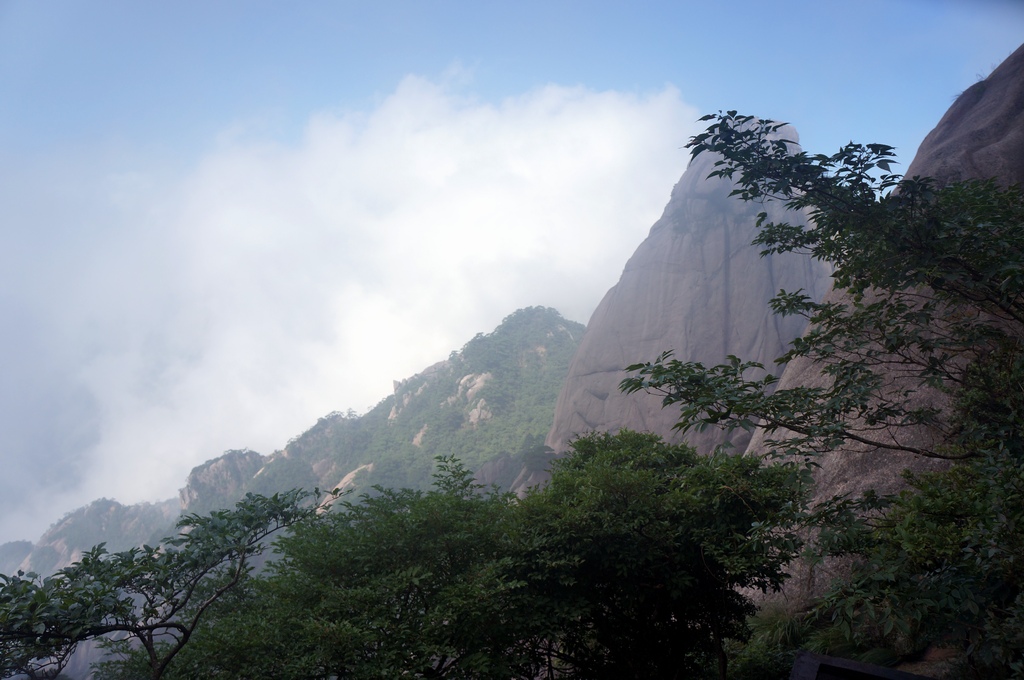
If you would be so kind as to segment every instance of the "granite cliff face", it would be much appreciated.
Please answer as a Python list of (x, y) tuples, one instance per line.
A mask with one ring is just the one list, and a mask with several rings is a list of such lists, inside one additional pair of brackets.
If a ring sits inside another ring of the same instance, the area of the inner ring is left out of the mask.
[[(923, 142), (906, 173), (907, 177), (932, 176), (940, 186), (962, 180), (995, 178), (1004, 185), (1024, 183), (1024, 45), (985, 78), (962, 93)], [(922, 471), (944, 466), (944, 462), (858, 445), (849, 445), (823, 456), (817, 476), (816, 496), (823, 498), (838, 494), (858, 494), (869, 488), (884, 493), (894, 492), (902, 486), (901, 470)], [(798, 359), (786, 367), (779, 384), (780, 389), (821, 386), (826, 382), (818, 367), (803, 359)], [(912, 446), (926, 444), (935, 434), (924, 428), (913, 430), (901, 428), (901, 443)], [(915, 397), (920, 404), (944, 407), (945, 395), (933, 390), (921, 389)], [(763, 452), (763, 435), (756, 433), (747, 449), (754, 452)], [(847, 298), (843, 291), (830, 291), (827, 297), (830, 301), (844, 302)]]
[(961, 94), (933, 130), (926, 136), (906, 174), (909, 178), (918, 175), (935, 177), (941, 185), (959, 180), (995, 178), (1004, 185), (1024, 184), (1024, 44), (984, 79), (976, 83)]
[[(940, 186), (961, 180), (994, 178), (1003, 185), (1024, 184), (1024, 49), (1023, 45), (984, 80), (977, 83), (960, 95), (932, 132), (926, 137), (906, 173), (907, 177), (932, 176)], [(869, 488), (881, 493), (894, 493), (903, 487), (902, 470), (921, 472), (946, 467), (947, 462), (855, 444), (849, 444), (820, 457), (816, 474), (815, 498), (823, 499), (842, 494), (859, 495)], [(786, 597), (798, 602), (816, 593), (833, 578), (844, 573), (844, 562), (829, 561), (813, 570), (802, 564), (794, 568), (794, 578), (785, 591)], [(780, 380), (779, 389), (823, 386), (827, 381), (817, 366), (805, 359), (797, 359), (787, 366)], [(937, 434), (924, 427), (900, 429), (898, 434), (903, 445), (926, 447)], [(914, 397), (916, 405), (944, 408), (948, 398), (939, 391), (920, 388)], [(765, 450), (762, 432), (756, 432), (747, 451), (760, 454)], [(843, 302), (849, 299), (844, 291), (832, 290), (825, 296), (829, 301)]]
[[(795, 221), (777, 205), (748, 204), (729, 196), (733, 183), (722, 179), (707, 179), (715, 159), (706, 153), (693, 161), (673, 190), (666, 210), (626, 265), (619, 281), (605, 296), (594, 313), (571, 365), (556, 407), (554, 423), (546, 444), (561, 452), (574, 435), (591, 431), (616, 431), (622, 428), (654, 432), (676, 442), (682, 437), (672, 429), (678, 415), (674, 409), (663, 409), (659, 397), (645, 394), (624, 395), (617, 390), (627, 365), (656, 358), (662, 352), (671, 348), (678, 359), (718, 365), (730, 354), (771, 365), (792, 339), (801, 335), (806, 324), (802, 318), (774, 316), (767, 301), (781, 289), (792, 291), (802, 289), (819, 300), (829, 286), (830, 267), (801, 255), (790, 254), (761, 257), (759, 248), (752, 246), (757, 213), (764, 209), (772, 220)], [(706, 452), (724, 440), (720, 431), (687, 434), (686, 440)], [(746, 438), (732, 442), (737, 448), (746, 445)]]
[(219, 457), (194, 468), (187, 477), (186, 486), (179, 491), (180, 506), (183, 512), (201, 514), (221, 508), (223, 498), (241, 498), (244, 494), (243, 489), (250, 479), (257, 474), (264, 464), (264, 456), (254, 451), (246, 450), (229, 450)]

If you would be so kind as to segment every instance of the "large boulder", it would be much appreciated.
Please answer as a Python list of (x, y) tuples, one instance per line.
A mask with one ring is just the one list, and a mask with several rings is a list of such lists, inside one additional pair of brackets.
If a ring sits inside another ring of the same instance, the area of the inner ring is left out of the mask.
[[(615, 431), (624, 428), (657, 433), (674, 442), (684, 438), (673, 430), (679, 411), (663, 407), (659, 396), (643, 394), (624, 395), (617, 389), (630, 364), (654, 359), (668, 349), (680, 360), (719, 364), (731, 354), (770, 365), (806, 327), (802, 317), (779, 317), (769, 310), (768, 300), (781, 289), (805, 291), (819, 300), (829, 286), (830, 268), (803, 255), (790, 254), (761, 257), (759, 248), (752, 246), (757, 213), (765, 209), (773, 220), (795, 220), (779, 204), (748, 204), (728, 195), (735, 185), (725, 179), (707, 179), (716, 158), (705, 153), (694, 160), (674, 188), (664, 213), (627, 263), (618, 283), (607, 293), (592, 316), (561, 391), (547, 445), (562, 452), (574, 435), (594, 431)], [(690, 432), (684, 439), (706, 452), (725, 440), (721, 432), (708, 430), (703, 433)], [(732, 442), (740, 449), (747, 444), (745, 439)], [(795, 138), (795, 131), (787, 130), (787, 138)]]

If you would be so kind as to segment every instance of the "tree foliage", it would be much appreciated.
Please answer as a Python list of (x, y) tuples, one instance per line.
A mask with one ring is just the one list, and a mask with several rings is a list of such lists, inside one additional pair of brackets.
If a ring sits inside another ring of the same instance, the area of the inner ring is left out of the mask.
[(834, 264), (837, 295), (818, 303), (799, 291), (781, 291), (770, 304), (778, 313), (804, 315), (812, 325), (778, 361), (808, 360), (822, 372), (823, 384), (776, 389), (779, 381), (758, 364), (735, 358), (717, 367), (676, 360), (667, 353), (653, 361), (632, 366), (622, 389), (655, 391), (682, 410), (678, 428), (764, 428), (769, 452), (813, 463), (816, 455), (854, 444), (884, 452), (900, 451), (954, 462), (947, 471), (907, 477), (908, 490), (895, 496), (831, 499), (807, 516), (819, 529), (818, 555), (856, 555), (852, 577), (829, 592), (821, 607), (853, 637), (903, 637), (904, 646), (942, 639), (963, 641), (969, 662), (990, 678), (1006, 672), (1024, 678), (1024, 641), (1018, 624), (1024, 617), (1021, 570), (1024, 519), (1022, 423), (1024, 398), (1024, 196), (1019, 187), (1003, 188), (993, 180), (961, 182), (942, 187), (926, 177), (902, 178), (890, 172), (895, 154), (888, 146), (849, 144), (833, 155), (810, 155), (783, 137), (783, 125), (729, 112), (706, 117), (712, 124), (689, 144), (694, 154), (719, 153), (712, 175), (734, 179), (737, 198), (750, 201), (781, 200), (791, 209), (810, 212), (811, 228), (769, 223), (762, 212), (756, 242), (767, 253), (797, 251)]
[(798, 466), (764, 466), (758, 458), (725, 455), (699, 456), (688, 446), (666, 444), (653, 435), (624, 431), (615, 435), (598, 434), (574, 440), (571, 455), (556, 462), (549, 485), (525, 498), (520, 508), (529, 538), (520, 560), (524, 578), (551, 619), (560, 623), (551, 648), (562, 678), (690, 678), (709, 665), (725, 677), (724, 640), (746, 637), (745, 618), (755, 610), (748, 592), (777, 590), (785, 577), (784, 567), (798, 552), (801, 544), (793, 530), (801, 508), (805, 481)]
[(256, 582), (245, 607), (224, 609), (197, 632), (197, 641), (181, 654), (168, 677), (203, 677), (292, 678), (442, 677), (447, 678), (682, 678), (717, 662), (723, 640), (745, 636), (745, 618), (754, 608), (739, 588), (775, 589), (782, 582), (782, 567), (800, 547), (794, 534), (777, 530), (800, 509), (801, 479), (787, 466), (766, 468), (750, 457), (698, 457), (689, 447), (668, 445), (651, 435), (625, 433), (583, 438), (553, 472), (551, 484), (522, 500), (475, 485), (467, 469), (451, 459), (440, 459), (432, 491), (384, 490), (340, 503), (325, 520), (304, 525), (279, 543), (280, 556), (267, 580)]
[[(940, 189), (928, 178), (903, 179), (888, 173), (895, 156), (889, 146), (849, 144), (833, 155), (810, 155), (779, 135), (783, 125), (730, 112), (706, 118), (716, 122), (689, 143), (694, 155), (707, 152), (721, 154), (712, 175), (730, 178), (738, 185), (732, 194), (749, 201), (782, 200), (789, 209), (810, 212), (811, 228), (768, 222), (762, 212), (756, 244), (766, 253), (800, 251), (835, 265), (834, 286), (849, 293), (840, 300), (814, 301), (800, 291), (781, 291), (770, 304), (777, 313), (805, 315), (811, 328), (778, 362), (804, 358), (816, 363), (829, 379), (827, 386), (774, 390), (778, 377), (764, 374), (762, 365), (733, 358), (728, 364), (712, 367), (676, 360), (666, 353), (653, 362), (628, 367), (637, 373), (622, 383), (626, 391), (649, 390), (664, 394), (664, 405), (681, 404), (680, 429), (710, 426), (763, 428), (770, 434), (788, 429), (787, 438), (769, 442), (785, 453), (823, 452), (851, 442), (938, 458), (959, 458), (980, 455), (962, 439), (971, 436), (932, 404), (914, 399), (923, 387), (959, 390), (978, 388), (982, 374), (965, 369), (980, 357), (996, 352), (1015, 352), (1024, 331), (1024, 200), (1018, 188), (1001, 189), (992, 181), (963, 183)], [(912, 425), (933, 429), (932, 445), (890, 435)]]
[(257, 584), (245, 612), (227, 612), (202, 632), (208, 639), (186, 653), (177, 672), (189, 678), (188, 668), (201, 669), (204, 677), (293, 678), (374, 678), (411, 677), (483, 678), (536, 677), (523, 653), (520, 630), (533, 620), (516, 606), (519, 585), (509, 574), (512, 497), (495, 491), (483, 493), (468, 469), (449, 458), (439, 460), (434, 489), (428, 491), (377, 489), (354, 500), (342, 500), (319, 522), (303, 525), (279, 543), (280, 558), (271, 565), (269, 578)]
[(296, 491), (267, 497), (250, 495), (236, 504), (235, 510), (214, 512), (207, 516), (187, 515), (178, 522), (179, 534), (154, 547), (149, 545), (109, 554), (102, 544), (85, 553), (81, 560), (45, 578), (23, 573), (0, 577), (0, 670), (5, 678), (22, 673), (56, 675), (81, 641), (100, 638), (115, 640), (126, 649), (137, 645), (150, 678), (159, 679), (175, 656), (184, 648), (209, 608), (248, 578), (253, 558), (264, 550), (266, 539), (276, 531), (312, 516), (315, 510), (303, 504), (309, 493)]

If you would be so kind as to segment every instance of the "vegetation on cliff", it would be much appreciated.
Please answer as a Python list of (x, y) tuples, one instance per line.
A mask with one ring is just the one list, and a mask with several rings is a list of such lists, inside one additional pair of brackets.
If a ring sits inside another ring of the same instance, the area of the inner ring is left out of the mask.
[[(267, 456), (248, 450), (229, 451), (193, 469), (180, 496), (186, 513), (201, 514), (231, 507), (247, 493), (270, 495), (296, 488), (333, 488), (348, 476), (346, 487), (428, 488), (436, 456), (453, 454), (481, 475), (482, 480), (508, 489), (523, 471), (545, 470), (551, 457), (542, 444), (550, 427), (559, 389), (585, 327), (565, 319), (553, 308), (533, 307), (512, 312), (492, 333), (477, 335), (445, 360), (396, 385), (395, 392), (365, 414), (332, 413), (289, 442), (283, 450)], [(47, 575), (65, 566), (93, 546), (103, 541), (112, 552), (147, 543), (154, 544), (175, 527), (177, 501), (126, 506), (102, 499), (63, 517), (34, 546), (23, 544), (0, 545), (1, 573), (13, 573), (19, 568)]]
[[(551, 425), (558, 392), (585, 327), (565, 319), (551, 308), (535, 307), (514, 311), (490, 334), (478, 334), (447, 359), (396, 385), (395, 391), (364, 415), (335, 413), (320, 419), (314, 426), (288, 443), (284, 450), (268, 457), (261, 470), (242, 485), (241, 492), (271, 493), (297, 487), (333, 488), (350, 472), (361, 470), (350, 482), (360, 488), (427, 488), (431, 483), (435, 457), (453, 455), (474, 471), (490, 461), (509, 458), (522, 469), (525, 456), (537, 438), (543, 439)], [(204, 508), (229, 507), (238, 497), (237, 492), (222, 497), (211, 492), (195, 500)]]
[(664, 356), (630, 368), (637, 373), (622, 383), (627, 391), (650, 390), (664, 395), (664, 405), (679, 405), (679, 428), (723, 427), (765, 430), (765, 445), (775, 460), (815, 462), (818, 455), (853, 445), (870, 447), (880, 458), (897, 452), (950, 461), (945, 470), (905, 476), (909, 489), (897, 494), (828, 498), (808, 509), (804, 522), (818, 530), (813, 559), (842, 556), (855, 558), (851, 577), (835, 584), (818, 607), (851, 639), (911, 653), (933, 642), (962, 648), (972, 671), (984, 677), (1024, 677), (1024, 578), (1019, 566), (1024, 559), (1024, 194), (1019, 187), (1001, 188), (994, 180), (960, 182), (941, 188), (927, 178), (901, 178), (888, 172), (894, 157), (889, 146), (849, 144), (833, 156), (791, 153), (792, 143), (777, 137), (778, 124), (730, 112), (705, 118), (713, 124), (690, 142), (694, 153), (721, 153), (715, 174), (735, 179), (741, 200), (782, 200), (791, 208), (811, 210), (812, 229), (764, 222), (756, 242), (767, 252), (800, 251), (836, 264), (835, 286), (844, 293), (817, 303), (799, 292), (781, 292), (771, 304), (779, 313), (806, 315), (812, 326), (779, 361), (808, 360), (826, 377), (821, 385), (783, 386), (759, 364), (738, 359), (713, 368)]

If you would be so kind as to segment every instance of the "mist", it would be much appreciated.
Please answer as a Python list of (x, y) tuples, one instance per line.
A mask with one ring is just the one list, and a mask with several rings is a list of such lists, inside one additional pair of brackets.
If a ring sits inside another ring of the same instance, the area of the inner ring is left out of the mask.
[(279, 135), (259, 119), (229, 121), (200, 152), (174, 161), (112, 139), (37, 159), (0, 158), (0, 173), (13, 179), (0, 188), (0, 219), (4, 224), (0, 295), (5, 375), (0, 384), (0, 492), (6, 500), (0, 541), (36, 537), (65, 512), (102, 496), (128, 503), (174, 497), (192, 467), (229, 449), (247, 447), (270, 454), (331, 410), (364, 411), (389, 394), (393, 380), (409, 377), (524, 305), (547, 305), (584, 324), (664, 206), (689, 157), (683, 147), (699, 114), (671, 87), (641, 94), (549, 85), (490, 103), (457, 83), (409, 76), (365, 110), (312, 110), (298, 136)]

